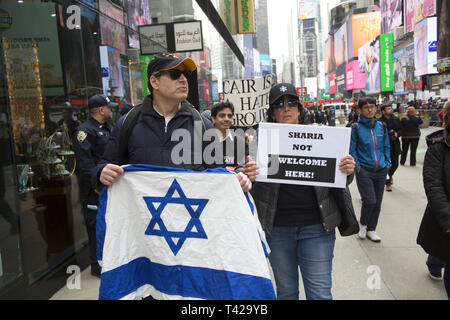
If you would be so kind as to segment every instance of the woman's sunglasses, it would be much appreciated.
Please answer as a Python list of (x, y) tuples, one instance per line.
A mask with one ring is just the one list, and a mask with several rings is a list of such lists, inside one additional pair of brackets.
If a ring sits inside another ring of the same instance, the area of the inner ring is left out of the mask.
[(176, 69), (172, 69), (168, 70), (160, 71), (154, 74), (155, 77), (159, 77), (160, 76), (164, 73), (168, 73), (169, 75), (172, 80), (176, 80), (179, 79), (182, 74), (188, 79), (192, 75), (192, 71), (185, 70), (183, 71)]
[[(281, 102), (277, 102), (271, 105), (275, 109), (280, 109), (284, 108), (284, 106), (285, 102), (283, 101), (279, 101)], [(288, 102), (287, 100), (287, 105), (291, 108), (298, 107), (298, 101), (296, 100), (289, 100)]]

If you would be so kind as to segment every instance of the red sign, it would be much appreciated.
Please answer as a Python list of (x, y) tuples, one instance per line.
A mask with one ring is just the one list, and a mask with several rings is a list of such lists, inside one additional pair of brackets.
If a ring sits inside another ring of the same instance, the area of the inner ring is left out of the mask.
[(336, 87), (337, 89), (336, 82), (336, 71), (332, 71), (334, 72), (329, 73), (329, 93), (331, 94), (335, 94), (337, 92)]
[(297, 87), (296, 90), (298, 96), (302, 96), (307, 94), (307, 87)]

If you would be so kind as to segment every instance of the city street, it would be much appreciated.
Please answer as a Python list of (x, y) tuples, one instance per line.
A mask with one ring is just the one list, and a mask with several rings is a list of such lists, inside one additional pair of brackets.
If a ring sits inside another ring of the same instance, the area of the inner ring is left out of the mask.
[[(381, 243), (375, 243), (368, 240), (360, 240), (357, 236), (343, 237), (336, 231), (337, 238), (335, 251), (332, 292), (335, 300), (448, 300), (442, 281), (436, 281), (429, 278), (425, 263), (427, 255), (416, 243), (417, 234), (426, 204), (426, 199), (423, 187), (422, 176), (423, 159), (426, 151), (425, 136), (439, 128), (431, 127), (423, 129), (417, 153), (417, 163), (416, 167), (409, 167), (409, 158), (404, 166), (400, 166), (394, 176), (393, 192), (385, 192), (377, 233), (382, 239)], [(50, 299), (55, 300), (69, 299), (73, 300), (82, 299), (95, 300), (98, 296), (99, 279), (91, 277), (89, 267), (81, 273), (80, 289), (69, 289), (65, 286)], [(355, 180), (350, 187), (352, 194), (355, 211), (359, 217), (361, 203)], [(305, 299), (301, 282), (300, 281), (301, 300)]]

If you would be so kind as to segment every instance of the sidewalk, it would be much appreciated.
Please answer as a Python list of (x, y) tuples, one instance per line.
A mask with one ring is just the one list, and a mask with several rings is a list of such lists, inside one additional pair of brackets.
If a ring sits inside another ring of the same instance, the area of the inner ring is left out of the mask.
[[(393, 192), (385, 192), (377, 232), (382, 239), (382, 243), (374, 243), (369, 240), (360, 240), (355, 236), (341, 237), (336, 229), (336, 242), (333, 272), (333, 285), (332, 292), (335, 300), (447, 300), (443, 282), (431, 280), (428, 276), (428, 272), (425, 263), (427, 255), (416, 243), (417, 234), (424, 210), (427, 202), (423, 187), (422, 176), (423, 159), (426, 151), (425, 136), (439, 128), (427, 128), (422, 130), (422, 134), (417, 152), (417, 167), (409, 167), (409, 157), (405, 166), (400, 166), (396, 172), (394, 178)], [(65, 286), (53, 296), (51, 300), (76, 300), (80, 299), (93, 300), (97, 299), (100, 280), (90, 275), (90, 267), (81, 273), (81, 288), (70, 290)], [(352, 194), (355, 211), (359, 219), (361, 203), (355, 180), (350, 186)], [(304, 300), (304, 291), (300, 280), (300, 296)]]

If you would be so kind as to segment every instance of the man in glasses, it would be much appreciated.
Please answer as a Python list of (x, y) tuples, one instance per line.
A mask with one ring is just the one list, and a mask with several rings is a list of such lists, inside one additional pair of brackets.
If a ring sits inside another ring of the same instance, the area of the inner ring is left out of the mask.
[(96, 217), (100, 187), (96, 183), (92, 183), (91, 178), (95, 173), (96, 166), (100, 163), (112, 130), (112, 126), (108, 121), (112, 118), (113, 112), (112, 108), (117, 107), (117, 104), (110, 101), (108, 97), (102, 94), (97, 94), (89, 98), (88, 103), (90, 117), (76, 129), (74, 137), (71, 137), (73, 141), (79, 175), (80, 195), (82, 203), (85, 222), (87, 230), (90, 250), (91, 270), (91, 275), (100, 277), (101, 269), (97, 261), (96, 254)]
[[(127, 163), (146, 164), (175, 167), (200, 171), (209, 167), (200, 154), (200, 158), (197, 153), (202, 151), (195, 148), (194, 138), (203, 139), (196, 134), (194, 121), (201, 117), (205, 130), (214, 128), (211, 122), (202, 116), (198, 112), (187, 100), (189, 90), (188, 79), (196, 68), (195, 62), (189, 57), (185, 58), (169, 53), (155, 54), (155, 56), (148, 65), (147, 73), (150, 95), (145, 98), (134, 126), (130, 132), (128, 139), (128, 154), (127, 161), (123, 162), (119, 153), (120, 132), (125, 117), (120, 118), (113, 132), (107, 149), (104, 155), (107, 164), (103, 164), (97, 168), (99, 180), (102, 184), (109, 186), (125, 171), (118, 165)], [(190, 133), (190, 137), (194, 137), (191, 142), (192, 147), (190, 161), (184, 161), (180, 162), (172, 158), (172, 151), (179, 141), (172, 141), (172, 135), (176, 129), (184, 129)], [(243, 173), (239, 173), (237, 177), (243, 190), (248, 191), (251, 187), (251, 180)], [(202, 159), (199, 163), (196, 159)]]
[(388, 131), (384, 124), (375, 117), (377, 109), (376, 100), (371, 97), (363, 97), (358, 102), (357, 108), (361, 109), (361, 114), (356, 123), (352, 125), (350, 153), (354, 158), (356, 162), (356, 180), (358, 189), (362, 199), (359, 238), (363, 239), (367, 238), (374, 242), (380, 242), (381, 238), (375, 232), (378, 223), (386, 178), (391, 166), (390, 153), (390, 144)]

